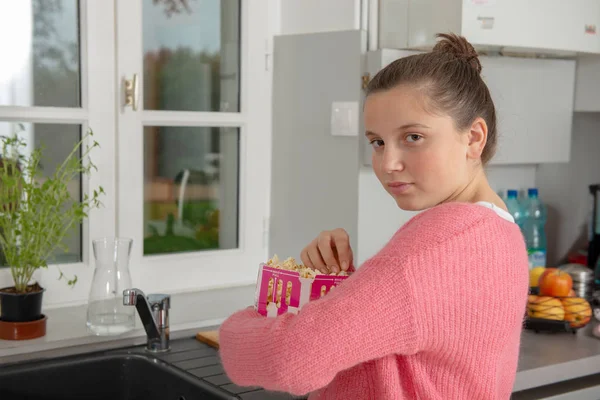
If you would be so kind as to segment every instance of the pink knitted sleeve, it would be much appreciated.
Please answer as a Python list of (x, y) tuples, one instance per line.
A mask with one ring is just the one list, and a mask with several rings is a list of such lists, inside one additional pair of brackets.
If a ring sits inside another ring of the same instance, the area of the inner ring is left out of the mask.
[(220, 329), (220, 354), (225, 371), (233, 382), (242, 386), (260, 386), (270, 390), (283, 391), (295, 394), (305, 394), (325, 386), (332, 381), (336, 374), (357, 364), (392, 354), (415, 354), (419, 349), (423, 339), (416, 322), (414, 306), (419, 303), (410, 273), (410, 268), (403, 268), (403, 262), (398, 258), (377, 256), (369, 260), (341, 285), (321, 299), (305, 305), (298, 315), (285, 314), (275, 318), (265, 318), (250, 308), (235, 313), (224, 322)]

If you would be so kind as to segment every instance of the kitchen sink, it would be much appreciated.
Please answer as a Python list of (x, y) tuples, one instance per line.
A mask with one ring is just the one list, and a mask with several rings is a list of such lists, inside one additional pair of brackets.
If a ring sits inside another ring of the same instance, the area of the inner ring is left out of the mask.
[(149, 354), (125, 352), (121, 354), (108, 353), (88, 354), (48, 360), (30, 362), (0, 367), (0, 400), (68, 400), (72, 399), (99, 400), (113, 399), (118, 400), (154, 400), (239, 399), (235, 395), (227, 393), (219, 388)]

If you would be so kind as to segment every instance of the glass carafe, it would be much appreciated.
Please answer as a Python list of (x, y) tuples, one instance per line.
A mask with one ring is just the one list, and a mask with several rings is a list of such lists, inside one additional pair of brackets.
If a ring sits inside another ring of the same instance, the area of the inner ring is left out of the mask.
[(118, 335), (132, 330), (135, 326), (135, 307), (123, 306), (123, 291), (132, 287), (129, 269), (129, 262), (132, 245), (132, 240), (127, 238), (101, 238), (93, 241), (93, 251), (95, 263), (95, 269), (88, 299), (87, 326), (89, 332), (99, 336), (112, 335)]

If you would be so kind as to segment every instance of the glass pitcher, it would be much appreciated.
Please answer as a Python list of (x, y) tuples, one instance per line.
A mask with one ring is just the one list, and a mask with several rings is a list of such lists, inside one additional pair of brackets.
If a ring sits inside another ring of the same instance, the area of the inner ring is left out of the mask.
[(89, 332), (99, 336), (118, 335), (132, 330), (135, 326), (135, 307), (123, 306), (123, 290), (132, 288), (129, 270), (129, 262), (132, 245), (132, 239), (124, 238), (101, 238), (93, 241), (93, 251), (95, 262), (95, 269), (88, 299), (87, 326)]

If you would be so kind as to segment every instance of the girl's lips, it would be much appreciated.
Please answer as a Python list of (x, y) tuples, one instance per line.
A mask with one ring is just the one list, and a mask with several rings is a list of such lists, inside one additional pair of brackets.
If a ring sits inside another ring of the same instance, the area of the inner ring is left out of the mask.
[(405, 192), (412, 186), (412, 183), (398, 182), (391, 182), (387, 184), (389, 191), (393, 193), (394, 194), (401, 194)]

